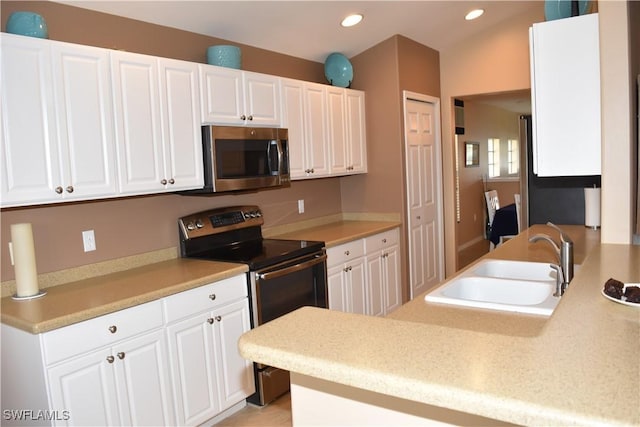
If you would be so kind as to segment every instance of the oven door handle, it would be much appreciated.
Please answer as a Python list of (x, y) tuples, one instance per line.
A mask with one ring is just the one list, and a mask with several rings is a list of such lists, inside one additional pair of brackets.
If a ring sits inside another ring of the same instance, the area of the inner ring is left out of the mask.
[(257, 275), (258, 279), (263, 280), (267, 280), (276, 278), (299, 271), (306, 269), (317, 264), (325, 262), (327, 258), (326, 253), (311, 260), (299, 263), (286, 268), (264, 273), (258, 273)]

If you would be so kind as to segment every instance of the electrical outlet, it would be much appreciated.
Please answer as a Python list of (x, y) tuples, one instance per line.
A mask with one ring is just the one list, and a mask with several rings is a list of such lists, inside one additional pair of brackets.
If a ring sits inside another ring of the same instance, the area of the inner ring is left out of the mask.
[(96, 249), (96, 244), (94, 230), (87, 230), (82, 232), (83, 243), (84, 247), (84, 252), (95, 251)]
[(298, 201), (298, 213), (300, 214), (304, 213), (304, 201), (305, 200), (301, 199), (299, 200)]

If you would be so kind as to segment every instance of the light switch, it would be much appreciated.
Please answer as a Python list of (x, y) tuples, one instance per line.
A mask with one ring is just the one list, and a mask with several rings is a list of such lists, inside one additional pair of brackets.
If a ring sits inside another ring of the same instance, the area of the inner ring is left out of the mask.
[(298, 200), (298, 210), (299, 214), (305, 213), (304, 212), (304, 201), (305, 200), (302, 199)]
[(96, 249), (96, 244), (94, 230), (87, 230), (82, 232), (83, 243), (84, 247), (84, 252), (95, 251)]

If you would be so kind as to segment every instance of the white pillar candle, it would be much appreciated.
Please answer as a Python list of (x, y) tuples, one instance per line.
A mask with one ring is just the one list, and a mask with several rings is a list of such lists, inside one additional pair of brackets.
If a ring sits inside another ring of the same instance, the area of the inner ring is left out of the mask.
[(39, 291), (35, 256), (35, 252), (32, 228), (30, 223), (11, 224), (12, 254), (12, 259), (14, 267), (17, 292), (17, 297), (27, 297), (36, 295)]
[(585, 226), (596, 229), (600, 227), (601, 201), (601, 197), (600, 188), (594, 188), (584, 188), (585, 202)]

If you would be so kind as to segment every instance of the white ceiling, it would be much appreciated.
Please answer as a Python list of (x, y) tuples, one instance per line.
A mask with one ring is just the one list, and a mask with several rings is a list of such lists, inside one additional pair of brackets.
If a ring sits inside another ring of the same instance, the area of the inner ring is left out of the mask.
[[(503, 1), (465, 1), (459, 0), (437, 1), (337, 1), (294, 1), (228, 1), (206, 0), (185, 1), (165, 0), (148, 1), (113, 0), (107, 1), (59, 0), (58, 2), (211, 36), (323, 63), (331, 52), (340, 52), (348, 57), (352, 57), (396, 34), (400, 34), (439, 51), (443, 51), (474, 34), (534, 7), (543, 8), (544, 2), (523, 0)], [(364, 19), (360, 24), (351, 28), (342, 28), (339, 24), (342, 18), (352, 12), (363, 13)], [(474, 21), (464, 21), (464, 15), (473, 8), (485, 8), (485, 15)]]

